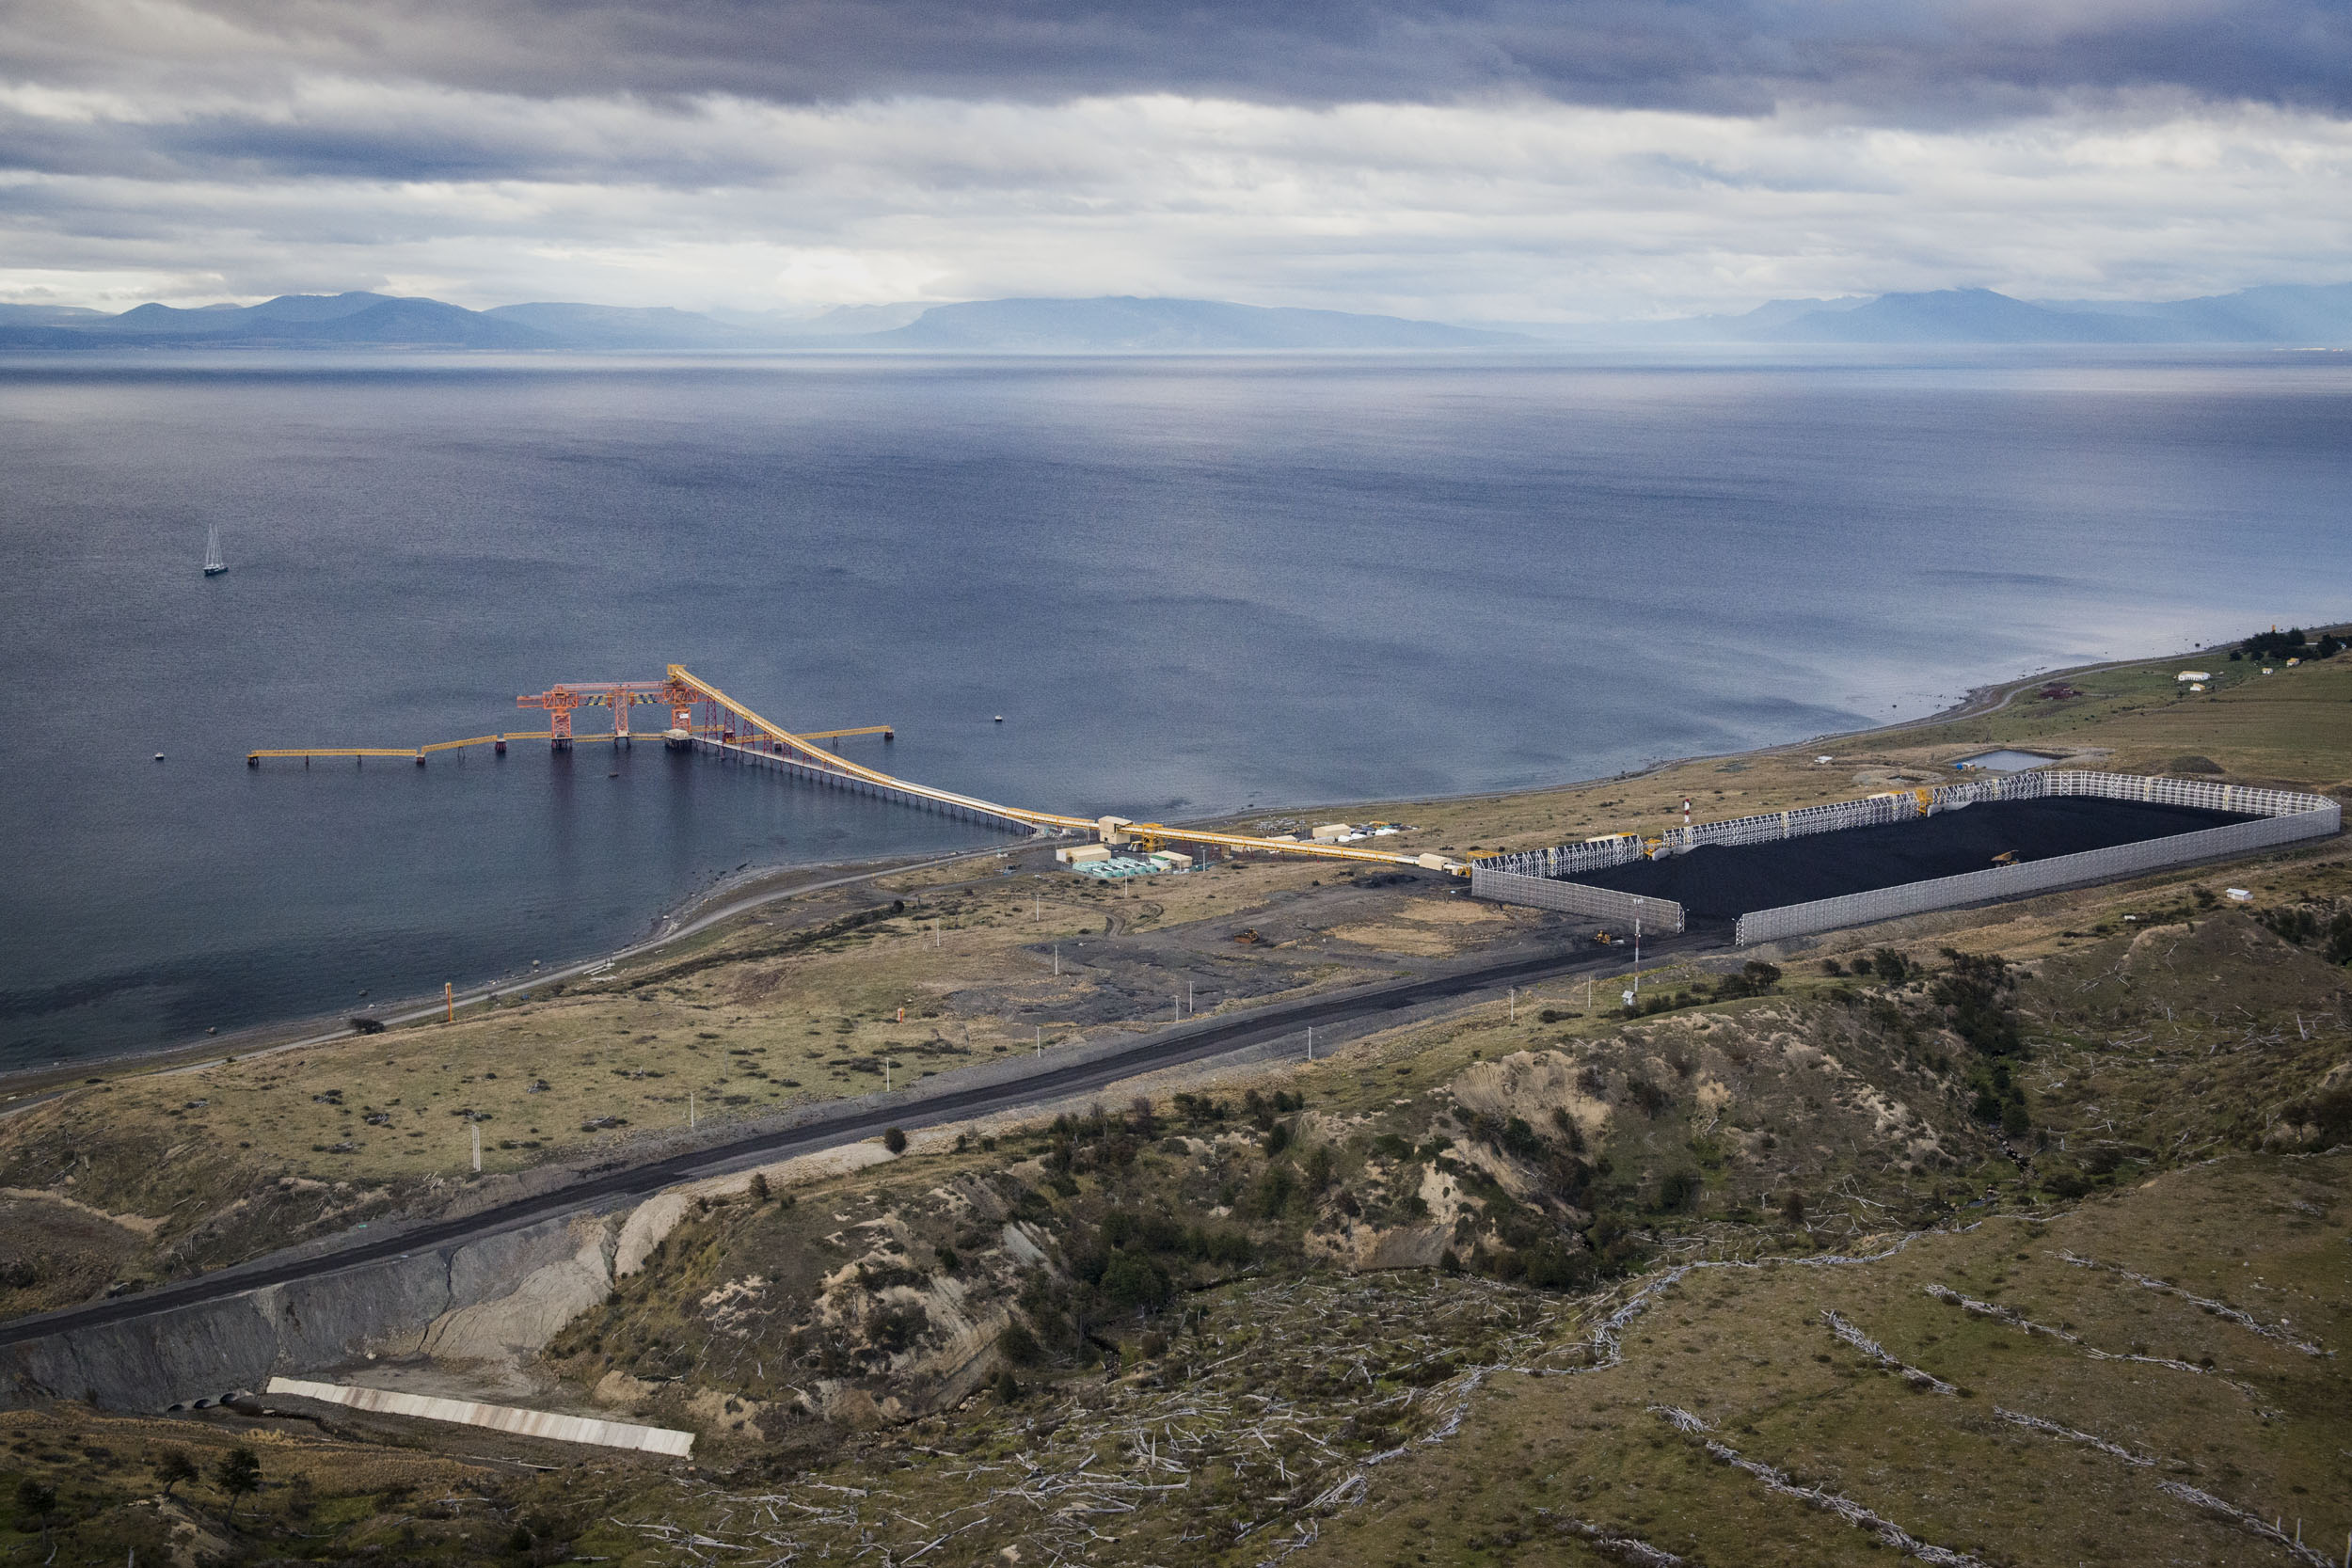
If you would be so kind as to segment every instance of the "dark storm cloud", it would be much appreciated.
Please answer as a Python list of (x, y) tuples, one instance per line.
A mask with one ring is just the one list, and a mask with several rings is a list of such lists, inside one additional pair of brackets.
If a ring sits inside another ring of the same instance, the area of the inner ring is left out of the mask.
[(1200, 0), (1185, 5), (1066, 0), (971, 4), (944, 0), (642, 0), (631, 5), (564, 0), (204, 0), (178, 8), (109, 0), (21, 3), (0, 30), (0, 54), (36, 79), (104, 82), (143, 59), (185, 79), (214, 62), (233, 74), (273, 65), (543, 96), (625, 91), (659, 95), (723, 92), (785, 102), (829, 102), (906, 94), (1038, 100), (1154, 90), (1295, 103), (1439, 101), (1512, 90), (1597, 105), (1752, 114), (1795, 101), (1853, 106), (1877, 118), (1947, 120), (2032, 112), (2068, 91), (2153, 87), (2341, 113), (2352, 108), (2352, 8), (2342, 0), (1929, 0), (1908, 5), (1878, 0), (1595, 0), (1591, 3)]

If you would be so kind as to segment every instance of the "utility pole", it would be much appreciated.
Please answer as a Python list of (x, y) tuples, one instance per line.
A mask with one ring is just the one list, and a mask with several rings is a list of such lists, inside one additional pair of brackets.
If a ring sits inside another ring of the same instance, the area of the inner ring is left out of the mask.
[(1312, 1062), (1314, 1058), (1313, 1053), (1312, 1025), (1309, 1025), (1307, 1031), (1307, 1058), (1309, 1062)]
[(690, 1085), (690, 1132), (696, 1127), (697, 1122), (695, 1090)]
[(1060, 972), (1058, 958), (1058, 943), (1053, 946), (1053, 954), (1054, 974), (1057, 977)]
[(1510, 988), (1508, 1008), (1508, 1021), (1515, 1023), (1516, 1020), (1516, 987)]
[(471, 1144), (471, 1164), (473, 1172), (479, 1173), (482, 1168), (481, 1136), (479, 1123), (469, 1117), (469, 1122)]
[(446, 1022), (453, 1024), (453, 983), (445, 981), (445, 991)]
[(1041, 1060), (1042, 1050), (1041, 1043), (1041, 1026), (1036, 1026), (1036, 1057)]
[(1640, 964), (1641, 923), (1638, 915), (1634, 921), (1635, 968), (1633, 978), (1633, 989), (1638, 992), (1640, 986)]

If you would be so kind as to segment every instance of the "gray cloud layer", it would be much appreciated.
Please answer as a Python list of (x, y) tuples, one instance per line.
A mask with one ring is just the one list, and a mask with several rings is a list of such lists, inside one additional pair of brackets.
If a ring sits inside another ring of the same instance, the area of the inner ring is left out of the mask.
[(1724, 3), (1328, 0), (1301, 5), (954, 4), (952, 0), (0, 0), (0, 298), (113, 305), (367, 286), (485, 304), (549, 297), (635, 303), (796, 305), (1019, 293), (1171, 293), (1460, 318), (1536, 319), (1736, 308), (1771, 296), (1978, 285), (2038, 294), (2169, 296), (2343, 277), (2352, 227), (2352, 0), (1727, 0)]
[(1791, 100), (1844, 105), (1879, 117), (1940, 120), (2028, 113), (2069, 92), (2154, 87), (2341, 114), (2352, 109), (2352, 9), (2340, 0), (1310, 0), (1120, 4), (1115, 0), (644, 0), (634, 4), (557, 0), (20, 0), (0, 16), (0, 55), (35, 79), (96, 87), (137, 74), (248, 76), (279, 69), (405, 79), (529, 95), (726, 93), (785, 103), (826, 103), (900, 94), (1046, 102), (1075, 96), (1160, 91), (1270, 103), (1438, 102), (1504, 90), (1587, 104), (1753, 115)]

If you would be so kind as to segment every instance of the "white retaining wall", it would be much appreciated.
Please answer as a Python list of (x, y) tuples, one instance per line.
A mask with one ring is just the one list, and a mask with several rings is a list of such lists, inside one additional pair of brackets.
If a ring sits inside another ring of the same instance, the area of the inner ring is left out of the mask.
[(693, 1433), (427, 1396), (358, 1386), (345, 1386), (272, 1376), (265, 1392), (309, 1399), (353, 1408), (469, 1425), (561, 1441), (591, 1444), (685, 1457), (691, 1452)]
[(1738, 919), (1734, 940), (1740, 945), (1873, 923), (1898, 917), (2125, 878), (2173, 865), (2249, 853), (2284, 843), (2331, 834), (2341, 830), (2341, 807), (2332, 800), (2320, 809), (2278, 816), (2108, 847), (1755, 911)]
[(1471, 873), (1471, 895), (1502, 902), (1550, 910), (1611, 921), (1629, 930), (1638, 919), (1645, 933), (1678, 933), (1684, 929), (1685, 909), (1677, 902), (1560, 879), (1491, 869), (1474, 863)]
[[(1664, 853), (1681, 854), (1708, 845), (1739, 846), (1915, 819), (1922, 815), (1922, 792), (1928, 815), (1987, 802), (2082, 796), (2201, 809), (2261, 818), (2133, 844), (1757, 911), (1740, 918), (1735, 940), (1743, 944), (2123, 877), (2175, 864), (2237, 854), (2341, 831), (2341, 806), (2328, 797), (2217, 783), (2072, 769), (2042, 769), (1667, 830)], [(1490, 857), (1471, 863), (1472, 895), (1629, 923), (1638, 915), (1648, 928), (1682, 930), (1682, 906), (1565, 880), (1579, 872), (1627, 863), (1648, 853), (1642, 840), (1629, 837), (1604, 844), (1580, 844)]]

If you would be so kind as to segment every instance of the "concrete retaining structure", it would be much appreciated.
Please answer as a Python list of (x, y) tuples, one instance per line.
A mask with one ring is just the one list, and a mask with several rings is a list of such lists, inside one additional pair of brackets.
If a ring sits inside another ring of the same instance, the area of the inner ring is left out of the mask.
[(1471, 872), (1471, 895), (1502, 902), (1556, 911), (1615, 922), (1629, 930), (1637, 920), (1645, 933), (1678, 933), (1684, 929), (1685, 911), (1681, 903), (1561, 879), (1487, 868), (1474, 863)]
[[(2011, 802), (2068, 796), (2094, 797), (2254, 816), (2254, 820), (2100, 849), (1747, 912), (1735, 923), (1735, 942), (1742, 945), (2134, 876), (2163, 867), (2233, 856), (2341, 831), (2341, 803), (2324, 796), (2210, 782), (2072, 769), (2042, 769), (1667, 830), (1661, 852), (1677, 856), (1706, 846), (1740, 846), (1897, 822), (1984, 802)], [(1642, 859), (1658, 842), (1625, 836), (1491, 857), (1471, 863), (1472, 895), (1629, 924), (1638, 916), (1646, 929), (1681, 931), (1686, 912), (1681, 905), (1564, 879), (1575, 874)]]
[(1735, 925), (1735, 942), (1743, 945), (1879, 922), (1903, 916), (2119, 879), (2167, 867), (2250, 853), (2284, 843), (2331, 834), (2340, 830), (2340, 805), (2326, 800), (2325, 808), (2228, 825), (2130, 844), (1750, 912)]
[(585, 1251), (599, 1261), (606, 1221), (601, 1215), (549, 1219), (446, 1250), (429, 1250), (125, 1322), (31, 1339), (0, 1349), (0, 1408), (53, 1398), (84, 1399), (109, 1410), (148, 1410), (260, 1386), (275, 1371), (338, 1366), (368, 1354), (415, 1354), (437, 1319), (513, 1293), (517, 1282), (548, 1265), (573, 1265)]
[(684, 1457), (690, 1454), (694, 1436), (691, 1433), (499, 1405), (444, 1399), (358, 1386), (337, 1385), (272, 1376), (265, 1391), (270, 1394), (298, 1397), (356, 1409), (468, 1425), (559, 1441), (596, 1445)]

